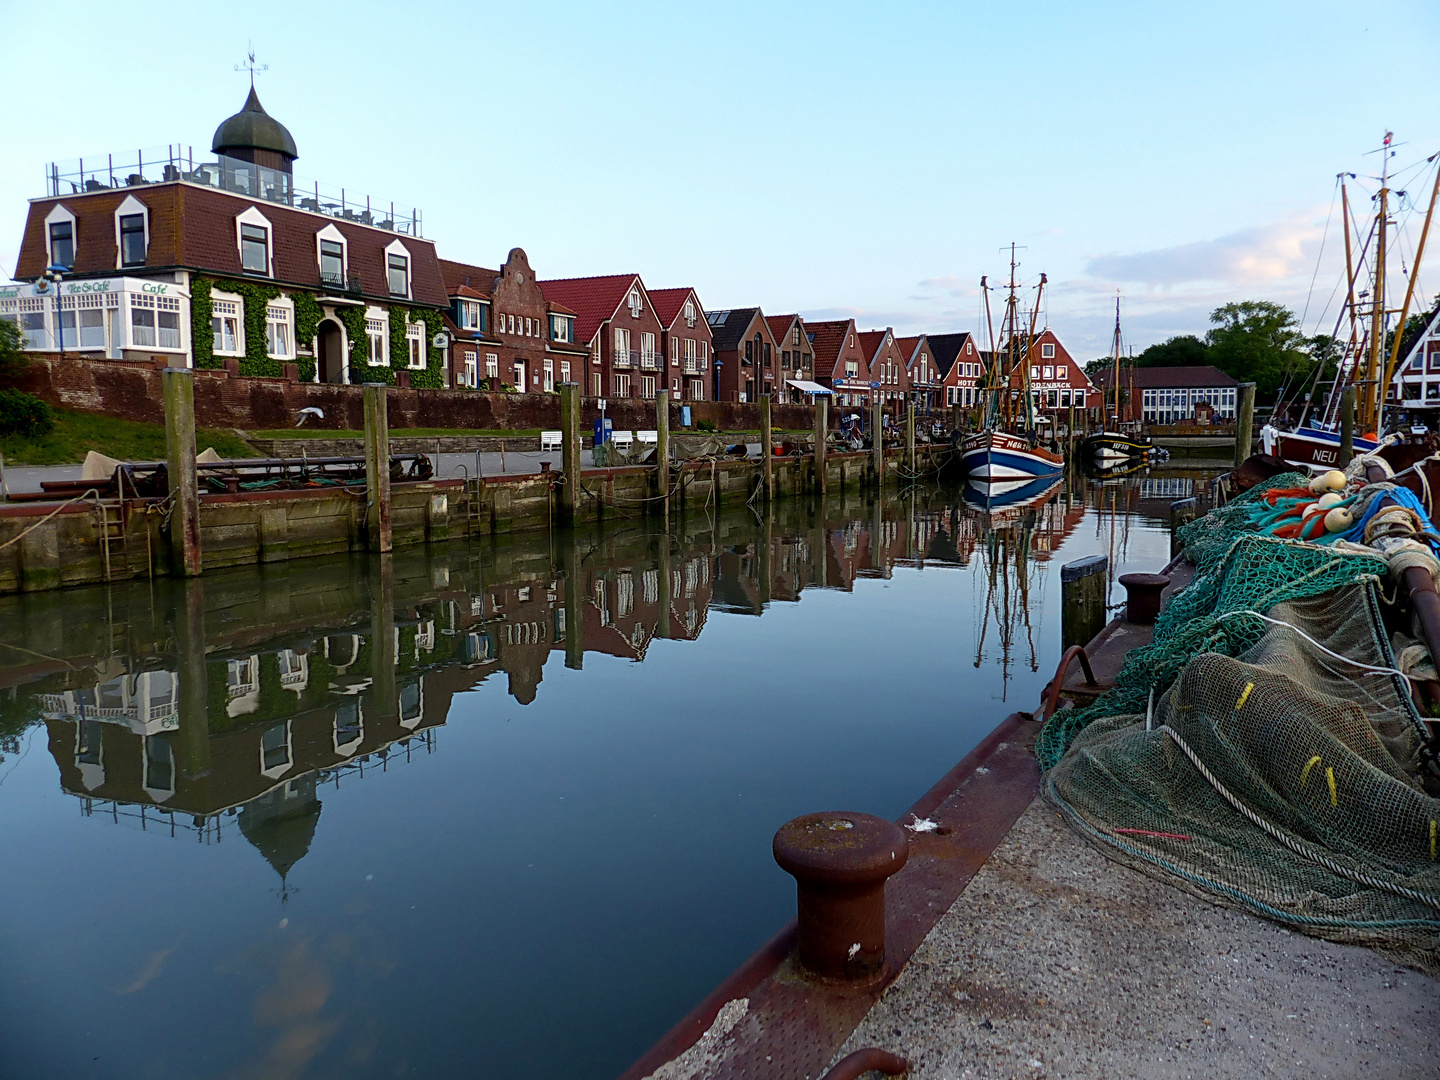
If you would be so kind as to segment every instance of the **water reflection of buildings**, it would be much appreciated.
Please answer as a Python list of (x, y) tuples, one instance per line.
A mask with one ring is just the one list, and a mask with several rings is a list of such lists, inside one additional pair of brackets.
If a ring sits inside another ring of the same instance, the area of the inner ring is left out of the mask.
[(1086, 511), (1080, 493), (1058, 487), (1023, 506), (978, 508), (953, 493), (923, 490), (904, 500), (833, 499), (824, 509), (794, 501), (764, 515), (726, 514), (683, 523), (668, 536), (631, 527), (573, 537), (424, 551), (357, 563), (331, 559), (266, 569), (258, 590), (254, 574), (217, 575), (197, 582), (78, 591), (58, 605), (6, 597), (0, 604), (6, 650), (0, 656), (0, 732), (8, 731), (5, 709), (43, 722), (64, 791), (81, 799), (82, 812), (216, 843), (238, 831), (283, 877), (310, 847), (326, 788), (378, 775), (433, 749), (454, 697), (504, 673), (509, 694), (522, 705), (535, 701), (552, 652), (569, 668), (583, 668), (585, 653), (642, 662), (656, 639), (695, 641), (711, 609), (759, 615), (774, 602), (798, 602), (806, 589), (852, 590), (862, 578), (889, 577), (896, 566), (973, 565), (992, 594), (976, 636), (1005, 670), (1030, 636), (1034, 578)]

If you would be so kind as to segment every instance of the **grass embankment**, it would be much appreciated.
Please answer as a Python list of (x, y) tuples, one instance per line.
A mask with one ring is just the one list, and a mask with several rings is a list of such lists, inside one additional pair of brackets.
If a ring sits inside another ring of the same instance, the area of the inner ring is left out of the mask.
[[(508, 438), (539, 437), (542, 429), (434, 429), (428, 428), (414, 429), (392, 428), (388, 432), (391, 438), (434, 437), (504, 437)], [(362, 439), (365, 432), (358, 430), (301, 427), (275, 430), (251, 431), (251, 437), (259, 439)]]
[[(120, 460), (143, 461), (163, 460), (166, 456), (165, 430), (162, 425), (120, 419), (72, 410), (55, 409), (55, 429), (39, 439), (0, 435), (0, 450), (7, 464), (28, 465), (80, 464), (90, 449)], [(230, 431), (198, 430), (196, 436), (197, 451), (212, 447), (223, 458), (257, 457), (251, 447)]]

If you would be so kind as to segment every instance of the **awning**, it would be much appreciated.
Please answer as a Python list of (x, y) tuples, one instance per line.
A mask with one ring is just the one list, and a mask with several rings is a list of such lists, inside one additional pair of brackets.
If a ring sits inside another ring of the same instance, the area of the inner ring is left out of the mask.
[(815, 382), (803, 380), (786, 380), (787, 385), (794, 387), (806, 393), (813, 394), (823, 394), (830, 395), (834, 392), (829, 388)]

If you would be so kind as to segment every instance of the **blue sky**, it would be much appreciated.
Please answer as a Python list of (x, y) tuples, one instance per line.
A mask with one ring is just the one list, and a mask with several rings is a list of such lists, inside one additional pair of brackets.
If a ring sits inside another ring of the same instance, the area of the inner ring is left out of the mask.
[[(1430, 2), (1131, 4), (552, 4), (153, 4), (37, 4), (0, 0), (0, 254), (13, 270), (27, 199), (41, 194), (45, 162), (182, 142), (207, 151), (214, 127), (243, 103), (248, 78), (234, 70), (250, 39), (267, 70), (256, 77), (263, 105), (291, 129), (300, 151), (296, 175), (421, 208), (427, 234), (447, 257), (494, 266), (517, 244), (544, 277), (638, 271), (652, 288), (693, 283), (708, 308), (755, 304), (910, 332), (981, 328), (978, 277), (1004, 278), (1008, 243), (1023, 244), (1021, 277), (1049, 274), (1045, 319), (1082, 358), (1107, 351), (1116, 289), (1123, 295), (1127, 340), (1138, 348), (1176, 333), (1203, 332), (1210, 308), (1229, 299), (1266, 298), (1304, 307), (1337, 171), (1367, 172), (1384, 128), (1395, 130), (1403, 166), (1440, 149), (1440, 6)], [(1338, 274), (1338, 232), (1329, 240), (1313, 306), (1322, 306)], [(1430, 260), (1418, 284), (1440, 287), (1440, 267)]]

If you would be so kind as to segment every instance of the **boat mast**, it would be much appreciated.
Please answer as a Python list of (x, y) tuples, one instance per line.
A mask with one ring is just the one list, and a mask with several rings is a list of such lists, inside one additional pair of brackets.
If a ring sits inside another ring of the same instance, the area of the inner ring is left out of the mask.
[[(1437, 169), (1435, 182), (1413, 262), (1389, 360), (1386, 366), (1384, 383), (1388, 386), (1395, 373), (1405, 333), (1405, 326), (1414, 294), (1415, 285), (1424, 253), (1429, 230), (1436, 204), (1437, 195), (1440, 195), (1440, 169)], [(1426, 160), (1433, 164), (1440, 153)]]
[(1120, 426), (1120, 381), (1119, 377), (1122, 342), (1120, 320), (1120, 299), (1117, 293), (1116, 304), (1116, 317), (1112, 345), (1113, 372), (1112, 379), (1114, 394), (1114, 410), (1115, 428), (1118, 433)]
[(1388, 167), (1391, 150), (1392, 133), (1386, 131), (1382, 147), (1382, 166), (1381, 187), (1378, 193), (1378, 231), (1376, 263), (1372, 296), (1372, 321), (1365, 380), (1366, 390), (1361, 429), (1365, 433), (1379, 433), (1380, 407), (1383, 391), (1379, 381), (1379, 352), (1383, 338), (1385, 313), (1384, 309), (1388, 202)]
[(993, 323), (988, 295), (989, 289), (986, 275), (982, 275), (980, 285), (984, 302), (989, 343), (989, 363), (981, 367), (985, 374), (986, 392), (986, 413), (985, 420), (987, 424), (995, 419), (999, 411), (998, 407), (992, 408), (995, 403), (994, 397), (999, 359), (996, 352)]
[(1028, 377), (1031, 366), (1030, 361), (1033, 357), (1033, 349), (1038, 313), (1043, 295), (1043, 290), (1048, 277), (1042, 272), (1037, 288), (1037, 294), (1029, 325), (1025, 346), (1025, 369), (1027, 374), (1026, 413), (1027, 420), (1026, 427), (1027, 432), (1033, 429)]
[(1027, 430), (1029, 425), (1029, 366), (1021, 363), (1023, 358), (1019, 350), (1018, 304), (1016, 293), (1017, 286), (1015, 274), (1017, 265), (1015, 257), (1015, 245), (1012, 241), (1006, 317), (1005, 323), (1002, 327), (1002, 333), (1008, 332), (1007, 342), (1008, 368), (1005, 380), (1008, 400), (1010, 387), (1017, 367), (1021, 368), (1021, 399), (1017, 404), (1024, 406)]

